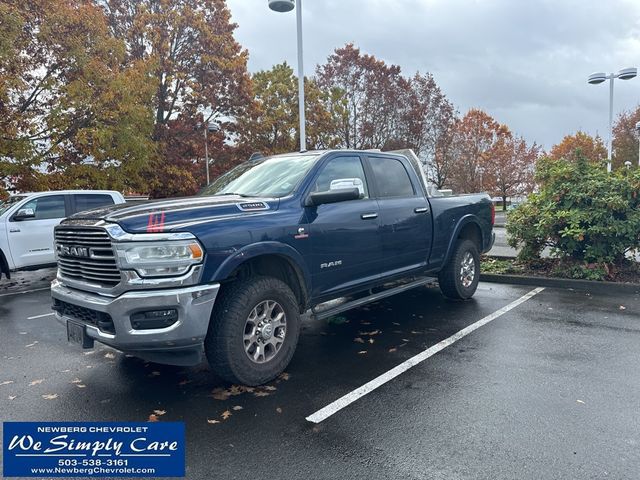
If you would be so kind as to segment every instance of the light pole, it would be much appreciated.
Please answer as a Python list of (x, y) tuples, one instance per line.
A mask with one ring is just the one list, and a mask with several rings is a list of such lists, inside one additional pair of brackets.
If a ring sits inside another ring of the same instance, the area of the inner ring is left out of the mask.
[(639, 168), (640, 166), (640, 121), (636, 123), (635, 127), (638, 134), (639, 144), (638, 163)]
[[(299, 116), (300, 151), (306, 151), (306, 146), (305, 110), (304, 81), (303, 52), (302, 17), (302, 0), (297, 0), (296, 18), (297, 24), (297, 45), (298, 67)], [(270, 9), (277, 12), (289, 12), (295, 8), (295, 0), (268, 0)]]
[(622, 80), (628, 80), (637, 76), (637, 68), (626, 68), (621, 70), (616, 74), (612, 73), (608, 75), (602, 72), (594, 73), (588, 76), (588, 84), (599, 84), (608, 79), (610, 80), (609, 117), (608, 157), (607, 171), (611, 173), (612, 161), (612, 135), (613, 113), (613, 103), (614, 79), (618, 78)]
[[(219, 126), (215, 123), (211, 122), (206, 125), (204, 129), (205, 152), (206, 176), (206, 181), (207, 187), (210, 183), (209, 165), (208, 144), (208, 132), (216, 132), (219, 130)], [(199, 123), (199, 127), (203, 126)]]

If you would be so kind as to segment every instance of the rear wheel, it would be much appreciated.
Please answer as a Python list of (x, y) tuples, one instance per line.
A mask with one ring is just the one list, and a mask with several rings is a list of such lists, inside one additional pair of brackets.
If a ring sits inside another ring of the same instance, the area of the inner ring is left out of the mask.
[(208, 361), (216, 373), (229, 382), (253, 386), (265, 383), (273, 379), (283, 372), (291, 360), (297, 344), (300, 326), (300, 316), (296, 299), (292, 291), (283, 281), (270, 277), (253, 277), (226, 285), (214, 307), (208, 333), (205, 342), (205, 350)]
[(446, 297), (454, 299), (466, 299), (471, 298), (476, 291), (480, 275), (480, 260), (477, 246), (471, 240), (459, 240), (449, 261), (445, 267), (440, 271), (438, 276), (440, 288), (442, 292)]

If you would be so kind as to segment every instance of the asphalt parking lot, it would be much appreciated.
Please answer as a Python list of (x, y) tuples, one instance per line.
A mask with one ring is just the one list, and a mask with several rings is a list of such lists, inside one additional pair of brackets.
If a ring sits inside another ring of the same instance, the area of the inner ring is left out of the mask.
[[(101, 346), (87, 353), (67, 344), (64, 330), (50, 316), (48, 291), (0, 295), (0, 418), (13, 421), (185, 421), (187, 434), (187, 479), (336, 479), (340, 478), (397, 479), (637, 479), (640, 468), (640, 299), (639, 295), (607, 296), (547, 288), (496, 317), (497, 312), (531, 292), (533, 288), (481, 283), (475, 298), (463, 303), (446, 301), (436, 288), (420, 288), (328, 320), (306, 323), (295, 356), (285, 375), (265, 387), (250, 389), (226, 385), (215, 378), (206, 365), (190, 369), (149, 364)], [(317, 423), (305, 419), (354, 390), (478, 321), (496, 318)]]

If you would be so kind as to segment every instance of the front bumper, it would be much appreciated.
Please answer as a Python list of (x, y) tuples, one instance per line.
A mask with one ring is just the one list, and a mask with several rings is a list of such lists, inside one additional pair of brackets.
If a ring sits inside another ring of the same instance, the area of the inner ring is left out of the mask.
[[(178, 365), (194, 365), (200, 363), (203, 357), (203, 343), (207, 332), (212, 309), (220, 287), (219, 283), (163, 290), (131, 291), (114, 298), (68, 288), (57, 280), (53, 280), (51, 289), (52, 297), (62, 302), (75, 306), (109, 315), (113, 322), (113, 333), (101, 329), (95, 325), (82, 320), (88, 337), (117, 349), (155, 362)], [(131, 324), (131, 314), (154, 309), (175, 309), (178, 313), (178, 320), (169, 327), (149, 330), (135, 330)], [(66, 325), (68, 320), (79, 322), (78, 318), (56, 312), (57, 321)]]

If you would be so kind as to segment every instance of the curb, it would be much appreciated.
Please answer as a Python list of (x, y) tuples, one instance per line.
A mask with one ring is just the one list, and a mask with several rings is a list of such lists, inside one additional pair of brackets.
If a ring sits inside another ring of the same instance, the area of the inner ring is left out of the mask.
[(480, 274), (480, 281), (496, 283), (501, 283), (519, 285), (537, 286), (555, 288), (571, 289), (608, 294), (640, 294), (640, 284), (632, 283), (623, 283), (560, 278), (537, 277), (514, 275), (488, 274)]

